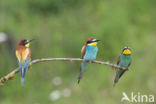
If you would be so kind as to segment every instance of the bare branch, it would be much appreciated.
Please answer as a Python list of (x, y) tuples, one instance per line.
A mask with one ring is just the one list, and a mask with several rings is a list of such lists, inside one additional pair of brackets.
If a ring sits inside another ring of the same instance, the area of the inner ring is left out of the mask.
[[(30, 65), (41, 62), (50, 61), (71, 61), (69, 62), (76, 61), (85, 61), (85, 60), (78, 58), (47, 58), (43, 59), (37, 59), (32, 61)], [(4, 82), (6, 82), (8, 80), (12, 80), (14, 78), (15, 74), (19, 72), (19, 68), (14, 69), (12, 72), (11, 72), (5, 76), (0, 79), (0, 86), (4, 84)], [(129, 70), (127, 68), (118, 66), (119, 65), (108, 63), (110, 62), (104, 62), (95, 60), (93, 61), (87, 61), (87, 62), (99, 64), (103, 64), (109, 66), (110, 66), (114, 69), (115, 69), (119, 68), (123, 70)]]

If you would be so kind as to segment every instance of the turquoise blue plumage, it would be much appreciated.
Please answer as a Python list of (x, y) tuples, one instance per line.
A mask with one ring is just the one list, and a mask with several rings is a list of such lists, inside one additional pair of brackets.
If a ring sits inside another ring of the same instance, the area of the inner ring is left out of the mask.
[[(96, 59), (97, 54), (98, 50), (97, 43), (98, 40), (97, 40), (92, 37), (90, 38), (86, 41), (84, 46), (83, 47), (81, 51), (81, 58), (87, 61), (91, 61)], [(88, 64), (88, 62), (83, 62), (82, 60), (81, 64), (80, 73), (78, 79), (78, 83), (79, 83), (83, 75), (83, 73), (85, 69), (85, 68)]]
[(97, 55), (98, 49), (98, 47), (96, 46), (91, 46), (87, 45), (86, 47), (86, 51), (83, 59), (86, 60), (95, 60)]
[[(125, 47), (122, 52), (120, 56), (118, 57), (117, 64), (118, 65), (121, 67), (126, 67), (128, 70), (129, 65), (130, 66), (132, 58), (130, 48), (129, 47)], [(116, 72), (116, 76), (114, 82), (114, 86), (116, 84), (121, 77), (125, 72), (127, 70), (117, 69)]]
[(19, 67), (21, 74), (21, 80), (22, 88), (24, 86), (25, 78), (25, 76), (29, 66), (31, 60), (27, 58), (26, 59), (23, 63), (23, 66), (19, 60)]
[(26, 39), (22, 40), (18, 43), (16, 51), (16, 55), (18, 60), (19, 68), (21, 75), (21, 82), (23, 88), (25, 80), (26, 79), (24, 79), (29, 66), (31, 61), (31, 52), (29, 48), (30, 42), (33, 40), (24, 40)]

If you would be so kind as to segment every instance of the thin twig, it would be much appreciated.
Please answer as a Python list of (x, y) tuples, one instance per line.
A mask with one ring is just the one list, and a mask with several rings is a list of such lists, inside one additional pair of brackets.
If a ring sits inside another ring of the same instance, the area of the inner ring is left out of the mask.
[[(72, 62), (73, 61), (85, 61), (85, 60), (78, 58), (46, 58), (44, 59), (37, 59), (32, 61), (31, 64), (31, 65), (36, 63), (48, 61), (68, 61)], [(5, 76), (0, 79), (0, 86), (4, 84), (4, 82), (6, 82), (8, 80), (12, 80), (14, 78), (15, 74), (19, 72), (19, 68), (14, 69), (12, 72), (11, 72)], [(123, 70), (127, 70), (127, 68), (118, 66), (119, 65), (108, 63), (110, 62), (104, 62), (95, 60), (93, 61), (89, 61), (90, 63), (103, 64), (109, 66), (110, 66), (114, 69), (115, 69), (119, 68)]]

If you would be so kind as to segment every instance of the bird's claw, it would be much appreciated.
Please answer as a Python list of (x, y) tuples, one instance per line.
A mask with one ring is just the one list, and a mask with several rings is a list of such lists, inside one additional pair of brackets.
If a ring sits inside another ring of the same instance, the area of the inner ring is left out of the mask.
[(120, 66), (120, 69), (124, 68)]
[(112, 69), (113, 70), (117, 69), (116, 68), (113, 64)]
[(92, 63), (92, 61), (90, 60), (85, 61), (88, 63)]
[(92, 61), (89, 61), (89, 63), (92, 63)]
[(29, 64), (28, 69), (29, 71), (30, 69), (32, 65), (33, 64)]
[(129, 71), (129, 68), (127, 67), (124, 69), (127, 71)]
[(112, 69), (114, 69), (114, 66), (112, 66)]

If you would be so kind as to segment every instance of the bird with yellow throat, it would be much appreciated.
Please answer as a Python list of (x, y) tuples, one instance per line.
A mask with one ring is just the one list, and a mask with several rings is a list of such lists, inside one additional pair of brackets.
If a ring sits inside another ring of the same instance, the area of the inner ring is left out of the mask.
[(25, 78), (25, 76), (31, 61), (31, 52), (29, 48), (30, 44), (30, 41), (31, 43), (33, 39), (29, 40), (23, 39), (24, 40), (20, 40), (17, 46), (16, 52), (16, 56), (18, 60), (19, 68), (21, 75), (21, 80), (22, 88), (24, 86)]
[[(94, 37), (90, 37), (85, 43), (81, 50), (81, 59), (84, 59), (86, 61), (90, 61), (95, 60), (97, 55), (98, 49), (97, 45), (99, 40), (95, 39)], [(80, 83), (81, 78), (82, 78), (85, 67), (88, 65), (88, 62), (83, 62), (82, 60), (81, 64), (80, 73), (78, 77), (78, 83)]]
[[(127, 46), (125, 47), (124, 48), (121, 54), (118, 58), (117, 61), (117, 65), (119, 65), (121, 67), (126, 67), (127, 70), (129, 66), (130, 66), (132, 58), (131, 53), (131, 49)], [(115, 85), (121, 77), (122, 75), (123, 77), (123, 73), (124, 74), (126, 70), (123, 70), (119, 68), (119, 69), (116, 70), (116, 74), (114, 82), (114, 87)]]

